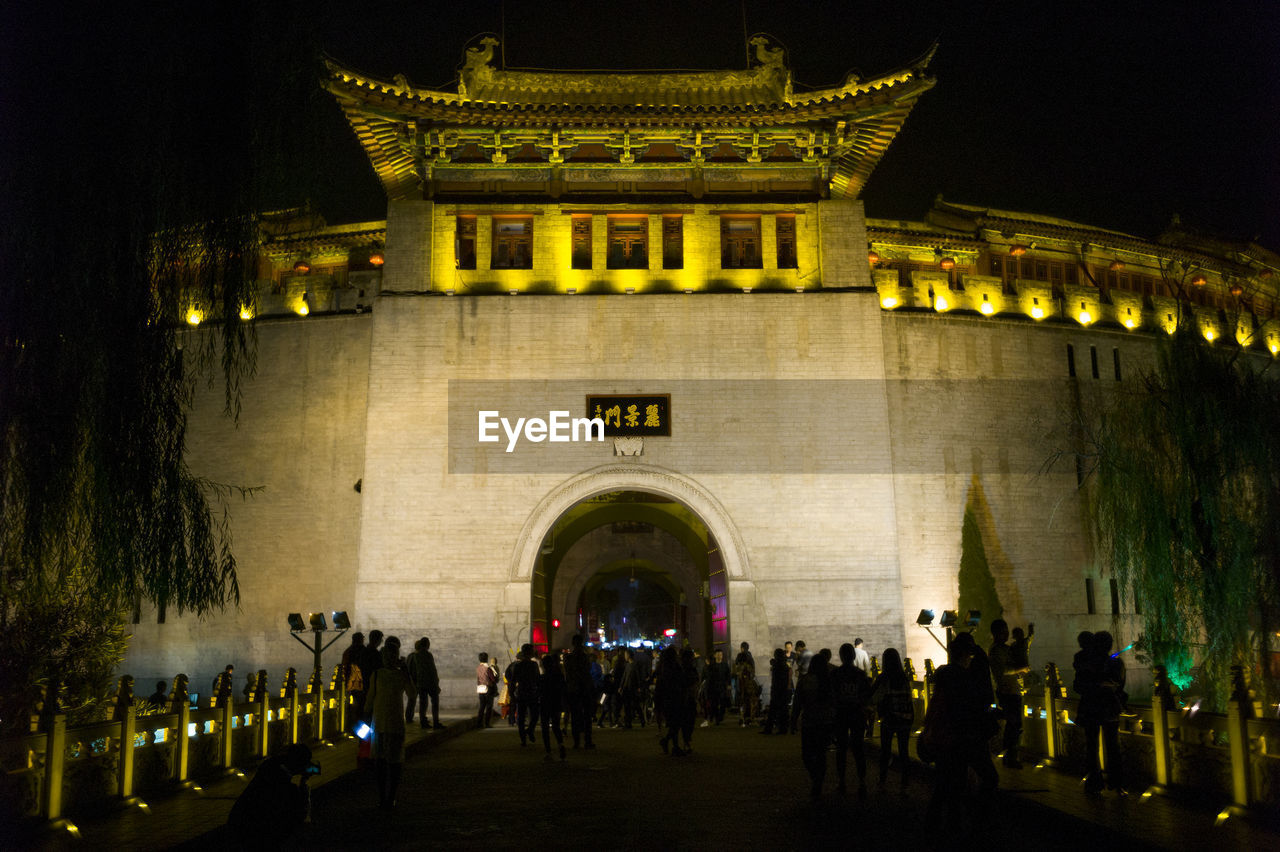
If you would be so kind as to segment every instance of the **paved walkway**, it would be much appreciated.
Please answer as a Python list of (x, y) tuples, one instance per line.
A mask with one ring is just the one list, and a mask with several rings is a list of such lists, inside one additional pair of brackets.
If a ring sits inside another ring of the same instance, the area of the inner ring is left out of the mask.
[[(1077, 780), (1053, 769), (1003, 770), (992, 825), (967, 837), (947, 836), (923, 821), (930, 780), (918, 764), (904, 793), (898, 790), (896, 773), (885, 790), (876, 783), (877, 764), (869, 748), (869, 795), (864, 801), (855, 794), (853, 759), (849, 759), (850, 792), (842, 797), (834, 791), (834, 760), (829, 761), (828, 793), (811, 803), (796, 736), (767, 736), (733, 725), (696, 729), (693, 756), (673, 759), (659, 752), (655, 729), (596, 730), (596, 750), (568, 750), (567, 760), (545, 760), (541, 743), (521, 749), (514, 730), (505, 726), (473, 731), (474, 719), (453, 719), (448, 730), (422, 736), (413, 728), (399, 804), (394, 812), (378, 810), (371, 773), (355, 769), (354, 747), (349, 741), (316, 754), (325, 771), (313, 794), (313, 823), (306, 827), (300, 849), (472, 849), (543, 848), (582, 844), (620, 849), (769, 848), (780, 849), (901, 848), (908, 843), (931, 847), (978, 841), (994, 849), (1280, 849), (1280, 836), (1255, 821), (1232, 819), (1215, 828), (1216, 811), (1164, 797), (1086, 797)], [(44, 849), (86, 848), (223, 850), (222, 822), (247, 779), (232, 777), (205, 786), (204, 795), (184, 794), (152, 804), (150, 815), (133, 810), (81, 826), (82, 843), (45, 836)]]

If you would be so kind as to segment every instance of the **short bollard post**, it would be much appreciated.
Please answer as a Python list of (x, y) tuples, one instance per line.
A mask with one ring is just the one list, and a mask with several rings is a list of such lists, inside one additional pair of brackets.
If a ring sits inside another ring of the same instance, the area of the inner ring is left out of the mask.
[(325, 730), (324, 721), (326, 699), (324, 686), (322, 678), (317, 678), (315, 684), (315, 688), (313, 696), (315, 715), (315, 719), (313, 733), (313, 739), (323, 743)]
[(1154, 684), (1152, 700), (1152, 729), (1155, 764), (1155, 783), (1144, 792), (1144, 797), (1166, 792), (1171, 784), (1172, 756), (1171, 752), (1170, 731), (1167, 714), (1172, 707), (1172, 696), (1166, 666), (1156, 666), (1154, 670)]
[(174, 746), (176, 754), (175, 779), (181, 786), (188, 786), (189, 780), (190, 728), (190, 706), (184, 703), (178, 710), (178, 722)]
[(287, 702), (289, 718), (289, 744), (296, 744), (298, 740), (298, 701), (296, 677), (296, 669), (290, 667), (287, 672), (284, 689), (284, 696)]
[(1046, 757), (1042, 765), (1051, 766), (1056, 763), (1059, 755), (1057, 735), (1058, 700), (1061, 688), (1056, 664), (1051, 662), (1045, 665), (1045, 692), (1044, 696), (1045, 718)]
[(259, 671), (257, 690), (255, 694), (255, 700), (258, 706), (257, 712), (259, 724), (255, 739), (255, 752), (258, 757), (264, 758), (268, 755), (270, 722), (270, 703), (266, 671)]
[(118, 791), (121, 798), (127, 803), (131, 802), (133, 790), (134, 760), (134, 742), (136, 734), (136, 707), (131, 704), (120, 709), (122, 716), (120, 723), (121, 728), (118, 751)]
[(1233, 782), (1233, 810), (1238, 813), (1248, 809), (1253, 803), (1253, 790), (1248, 733), (1248, 721), (1252, 715), (1252, 705), (1244, 679), (1243, 668), (1239, 666), (1232, 666), (1233, 692), (1228, 704), (1227, 719)]
[(66, 743), (66, 718), (64, 714), (54, 712), (46, 715), (43, 721), (46, 734), (46, 744), (44, 774), (44, 783), (41, 803), (43, 814), (49, 821), (58, 822), (62, 815), (62, 800)]
[(227, 696), (221, 709), (221, 716), (220, 725), (222, 729), (221, 746), (221, 765), (224, 770), (230, 772), (233, 768), (233, 739), (235, 714), (233, 698)]
[(336, 717), (336, 729), (340, 736), (345, 735), (348, 729), (346, 716), (347, 712), (348, 696), (346, 681), (342, 671), (341, 665), (339, 665), (336, 680), (337, 708)]
[(922, 705), (921, 722), (923, 723), (924, 714), (927, 714), (934, 682), (936, 670), (932, 659), (926, 658), (925, 663), (925, 678), (924, 685), (921, 691)]

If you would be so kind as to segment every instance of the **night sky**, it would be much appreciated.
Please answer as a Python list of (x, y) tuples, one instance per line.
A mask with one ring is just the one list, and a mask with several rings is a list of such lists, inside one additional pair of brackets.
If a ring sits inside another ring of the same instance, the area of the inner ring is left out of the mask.
[[(785, 45), (797, 85), (816, 87), (838, 84), (850, 70), (867, 77), (905, 65), (939, 42), (931, 69), (939, 82), (921, 100), (862, 194), (871, 217), (920, 218), (938, 193), (952, 201), (1048, 214), (1154, 237), (1176, 212), (1189, 225), (1232, 238), (1257, 239), (1280, 251), (1280, 4), (1269, 2), (1142, 3), (1132, 2), (872, 2), (725, 0), (521, 3), (475, 0), (465, 3), (365, 2), (309, 4), (316, 36), (329, 56), (359, 71), (388, 78), (403, 72), (414, 85), (452, 89), (466, 42), (483, 32), (504, 33), (508, 68), (745, 68), (744, 33), (767, 32)], [(167, 29), (190, 31), (194, 24), (156, 19), (141, 5), (132, 22), (124, 11), (108, 31), (72, 12), (21, 12), (5, 39), (17, 43), (0, 58), (7, 121), (17, 120), (14, 101), (43, 86), (39, 108), (56, 114), (60, 98), (72, 109), (73, 95), (32, 78), (58, 71), (77, 87), (93, 72), (76, 64), (89, 44), (135, 66), (142, 79), (153, 70), (146, 54)], [(331, 223), (383, 218), (386, 204), (366, 158), (331, 98), (312, 103), (327, 165), (313, 199)], [(191, 73), (217, 77), (219, 39), (235, 38), (234, 32), (210, 33), (209, 43), (190, 51)], [(223, 104), (201, 104), (197, 92), (189, 107), (214, 115)], [(197, 25), (232, 29), (223, 13)], [(0, 129), (7, 144), (16, 136)]]

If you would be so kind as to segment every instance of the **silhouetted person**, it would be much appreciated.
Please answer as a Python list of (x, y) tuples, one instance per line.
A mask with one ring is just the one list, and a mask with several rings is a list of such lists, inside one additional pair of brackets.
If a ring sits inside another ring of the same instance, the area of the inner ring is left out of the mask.
[(867, 725), (867, 706), (871, 684), (867, 675), (856, 663), (854, 645), (845, 642), (839, 649), (841, 665), (831, 671), (835, 696), (834, 738), (836, 749), (836, 765), (838, 781), (838, 791), (843, 794), (846, 789), (847, 752), (851, 749), (854, 753), (858, 782), (858, 798), (867, 798), (866, 783), (865, 733)]
[(558, 748), (560, 760), (564, 760), (566, 756), (560, 719), (564, 707), (565, 681), (556, 653), (551, 653), (544, 656), (541, 661), (542, 672), (538, 683), (539, 703), (539, 712), (546, 760), (551, 761), (550, 734), (554, 733)]
[(811, 798), (815, 801), (820, 798), (826, 770), (826, 754), (831, 741), (836, 715), (836, 705), (829, 650), (824, 649), (810, 658), (808, 669), (797, 684), (791, 726), (793, 730), (799, 725), (801, 736), (801, 757), (811, 779)]
[(944, 734), (937, 744), (937, 767), (934, 790), (926, 818), (943, 830), (958, 827), (962, 820), (961, 803), (967, 788), (967, 772), (971, 767), (979, 777), (978, 798), (973, 813), (973, 830), (980, 832), (988, 816), (992, 794), (998, 782), (998, 776), (991, 761), (988, 743), (993, 733), (994, 720), (990, 713), (993, 696), (988, 666), (971, 634), (962, 632), (953, 640), (948, 664), (937, 670), (927, 725), (940, 727)]
[(591, 674), (591, 661), (584, 646), (582, 634), (573, 634), (571, 641), (571, 652), (565, 657), (564, 667), (566, 682), (566, 698), (569, 708), (573, 747), (578, 748), (585, 737), (585, 748), (594, 749), (591, 727), (591, 707), (595, 694), (595, 686)]
[(168, 698), (165, 681), (156, 681), (156, 691), (147, 698), (147, 712), (154, 713), (164, 712), (163, 710)]
[(995, 693), (1003, 723), (1002, 745), (1004, 754), (1002, 761), (1006, 767), (1021, 768), (1022, 764), (1019, 758), (1019, 743), (1022, 730), (1023, 707), (1022, 676), (1030, 670), (1025, 666), (1018, 666), (1014, 659), (1013, 649), (1007, 643), (1009, 632), (1007, 624), (1003, 619), (996, 619), (989, 625), (993, 641), (989, 653), (989, 658), (992, 676), (995, 682)]
[[(284, 848), (295, 835), (306, 819), (310, 801), (310, 793), (307, 783), (311, 761), (311, 750), (303, 744), (292, 744), (281, 754), (264, 761), (232, 807), (227, 821), (229, 845), (234, 849), (273, 850)], [(302, 776), (297, 785), (291, 780), (298, 775)]]
[(1085, 748), (1088, 764), (1085, 788), (1091, 794), (1099, 792), (1104, 787), (1104, 775), (1099, 760), (1099, 737), (1105, 754), (1105, 786), (1125, 795), (1121, 780), (1121, 755), (1119, 750), (1118, 731), (1120, 716), (1127, 701), (1125, 667), (1119, 657), (1111, 654), (1113, 639), (1109, 632), (1101, 631), (1094, 634), (1075, 659), (1075, 689), (1080, 695), (1077, 721), (1085, 733)]
[(661, 714), (666, 727), (666, 732), (658, 742), (662, 750), (675, 756), (681, 756), (685, 753), (678, 743), (681, 728), (684, 703), (684, 678), (678, 655), (674, 646), (667, 646), (661, 653), (655, 674), (655, 706)]
[(214, 678), (212, 691), (215, 701), (214, 706), (221, 708), (230, 703), (233, 699), (234, 692), (233, 679), (234, 668), (233, 664), (227, 664), (224, 671)]
[(767, 735), (774, 733), (785, 734), (788, 728), (788, 711), (791, 698), (791, 669), (783, 649), (777, 648), (770, 662), (770, 695), (768, 716), (762, 734)]
[(750, 726), (759, 715), (760, 686), (756, 679), (756, 669), (754, 658), (749, 649), (749, 643), (744, 641), (740, 645), (740, 650), (734, 661), (733, 673), (738, 685), (738, 698), (741, 726)]
[(879, 779), (882, 787), (887, 780), (893, 741), (897, 738), (899, 758), (902, 770), (901, 789), (906, 789), (910, 763), (908, 744), (915, 717), (914, 703), (911, 684), (908, 680), (897, 648), (887, 648), (882, 657), (882, 670), (873, 685), (870, 703), (877, 711), (880, 721), (880, 768)]
[[(418, 711), (421, 728), (442, 728), (439, 719), (439, 708), (440, 686), (438, 673), (433, 655), (430, 650), (430, 640), (426, 637), (421, 637), (415, 644), (415, 650), (407, 659), (409, 674), (417, 695), (418, 703)], [(407, 715), (408, 721), (412, 721), (413, 702), (411, 699)], [(429, 701), (431, 709), (431, 723), (427, 722), (427, 707)]]
[(691, 744), (697, 715), (698, 692), (700, 680), (695, 651), (690, 647), (684, 647), (679, 654), (683, 693), (680, 712), (680, 731), (685, 753), (692, 752)]
[(540, 675), (539, 667), (534, 654), (533, 644), (525, 643), (522, 647), (513, 673), (514, 677), (517, 728), (522, 746), (535, 740), (539, 706), (538, 691)]
[(374, 759), (380, 808), (394, 808), (405, 757), (404, 745), (405, 737), (404, 699), (413, 689), (398, 660), (398, 645), (389, 643), (383, 650), (383, 665), (373, 673), (368, 685), (366, 707), (372, 718), (373, 736), (371, 755)]
[(350, 722), (353, 727), (364, 717), (364, 693), (365, 685), (362, 661), (365, 650), (365, 635), (361, 632), (357, 632), (352, 635), (352, 642), (343, 652), (341, 659), (341, 672), (347, 693), (352, 698), (354, 710)]
[(713, 722), (717, 725), (721, 724), (724, 716), (728, 695), (730, 676), (730, 670), (728, 665), (724, 660), (724, 654), (722, 650), (716, 649), (712, 661), (707, 664), (704, 674), (708, 707), (707, 718), (703, 724), (704, 728)]

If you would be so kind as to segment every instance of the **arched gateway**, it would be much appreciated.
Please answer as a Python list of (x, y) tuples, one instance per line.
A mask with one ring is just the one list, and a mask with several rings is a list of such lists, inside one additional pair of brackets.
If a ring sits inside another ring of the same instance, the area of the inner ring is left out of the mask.
[[(637, 570), (667, 588), (679, 611), (690, 612), (686, 617), (672, 613), (682, 635), (700, 649), (712, 644), (727, 647), (732, 614), (733, 641), (767, 640), (767, 624), (754, 605), (756, 598), (742, 537), (721, 503), (695, 479), (651, 464), (608, 464), (587, 470), (560, 484), (542, 498), (526, 520), (516, 540), (510, 570), (510, 583), (528, 589), (529, 610), (505, 610), (499, 614), (502, 635), (531, 637), (536, 644), (567, 644), (569, 634), (587, 626), (570, 620), (580, 612), (589, 588), (598, 588), (606, 575), (630, 572), (634, 586)], [(638, 531), (645, 542), (637, 553), (635, 537), (621, 555), (600, 544), (591, 545), (590, 558), (578, 552), (593, 530), (609, 529), (626, 534)], [(563, 629), (556, 633), (550, 622), (562, 614), (567, 616)]]

